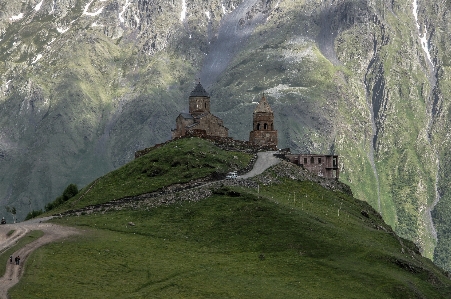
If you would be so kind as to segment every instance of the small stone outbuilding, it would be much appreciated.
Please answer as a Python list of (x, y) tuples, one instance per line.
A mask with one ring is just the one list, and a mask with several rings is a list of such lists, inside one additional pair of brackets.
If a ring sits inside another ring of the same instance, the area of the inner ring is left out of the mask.
[(189, 113), (180, 113), (176, 120), (176, 128), (172, 130), (172, 139), (188, 135), (189, 133), (200, 132), (204, 135), (209, 136), (228, 137), (228, 129), (223, 124), (223, 120), (210, 113), (210, 97), (203, 87), (200, 82), (199, 82), (189, 96)]
[(249, 138), (249, 142), (252, 144), (262, 146), (268, 146), (273, 147), (277, 150), (278, 139), (276, 130), (274, 130), (274, 114), (266, 99), (264, 95), (263, 95), (253, 114), (253, 129), (250, 133)]
[(321, 177), (339, 179), (338, 155), (330, 155), (308, 154), (288, 154), (284, 157), (291, 162), (295, 164), (299, 165), (313, 173)]

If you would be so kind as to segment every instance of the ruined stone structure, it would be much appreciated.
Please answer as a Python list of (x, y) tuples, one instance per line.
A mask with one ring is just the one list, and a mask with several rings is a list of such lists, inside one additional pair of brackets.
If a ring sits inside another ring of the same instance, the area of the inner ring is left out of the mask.
[(277, 136), (277, 132), (274, 128), (274, 114), (266, 99), (264, 95), (263, 95), (253, 114), (253, 130), (250, 132), (249, 141), (251, 144), (260, 145), (271, 146), (277, 149), (277, 145), (278, 141)]
[(338, 180), (339, 178), (338, 155), (328, 155), (306, 154), (286, 154), (285, 157), (286, 159), (295, 164), (299, 165), (313, 173), (314, 173), (321, 177), (328, 178), (334, 178)]
[[(176, 120), (176, 128), (172, 130), (172, 139), (184, 137), (197, 137), (209, 139), (221, 148), (255, 153), (259, 151), (277, 150), (278, 140), (277, 132), (274, 128), (274, 114), (264, 95), (262, 97), (253, 113), (253, 129), (250, 133), (249, 137), (249, 141), (239, 141), (228, 137), (228, 129), (223, 125), (223, 121), (219, 118), (210, 113), (210, 98), (208, 94), (199, 82), (189, 96), (189, 113), (180, 113)], [(279, 151), (275, 155), (280, 158), (284, 159), (304, 168), (314, 174), (324, 178), (339, 180), (338, 155), (302, 154), (291, 154), (289, 149)], [(149, 148), (139, 151), (135, 153), (135, 158), (142, 156), (165, 143)]]
[(228, 129), (223, 125), (223, 121), (219, 118), (210, 113), (210, 98), (208, 94), (199, 82), (195, 88), (191, 93), (189, 97), (189, 113), (180, 113), (176, 120), (176, 128), (172, 130), (172, 139), (181, 137), (189, 134), (195, 132), (208, 136), (228, 137)]

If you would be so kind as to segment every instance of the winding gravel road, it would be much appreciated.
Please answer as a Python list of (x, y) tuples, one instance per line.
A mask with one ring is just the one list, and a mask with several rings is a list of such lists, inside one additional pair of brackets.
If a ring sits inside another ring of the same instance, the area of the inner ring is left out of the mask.
[[(10, 264), (9, 260), (6, 264), (6, 268), (5, 275), (0, 278), (0, 299), (8, 299), (7, 291), (18, 282), (23, 272), (23, 266), (30, 254), (36, 249), (46, 244), (78, 233), (77, 229), (70, 227), (66, 227), (49, 223), (42, 223), (39, 221), (44, 221), (52, 217), (48, 217), (20, 223), (1, 225), (0, 228), (0, 252), (3, 252), (17, 243), (17, 241), (31, 231), (39, 230), (44, 232), (44, 235), (38, 239), (26, 245), (13, 253), (13, 257), (20, 256), (20, 265), (15, 265), (14, 261)], [(7, 235), (9, 231), (14, 231), (11, 235)]]

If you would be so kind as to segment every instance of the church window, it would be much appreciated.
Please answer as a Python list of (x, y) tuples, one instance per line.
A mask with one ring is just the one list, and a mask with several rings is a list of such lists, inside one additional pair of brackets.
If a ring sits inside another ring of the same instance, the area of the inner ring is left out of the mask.
[(318, 158), (318, 164), (321, 164), (321, 158)]
[(314, 157), (311, 157), (310, 162), (312, 164), (314, 164)]
[(257, 126), (257, 130), (260, 130), (260, 123), (258, 123)]
[(308, 162), (307, 158), (304, 158), (304, 164), (307, 164), (307, 160)]
[(266, 122), (264, 125), (264, 130), (267, 130), (268, 128), (268, 126)]

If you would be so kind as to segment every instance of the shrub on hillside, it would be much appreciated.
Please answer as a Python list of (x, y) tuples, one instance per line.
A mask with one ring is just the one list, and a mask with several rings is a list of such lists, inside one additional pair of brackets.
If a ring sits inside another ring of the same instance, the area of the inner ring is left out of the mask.
[(25, 218), (25, 221), (36, 217), (42, 214), (44, 212), (41, 209), (39, 210), (34, 210), (28, 213)]
[(78, 193), (78, 188), (75, 184), (71, 184), (66, 187), (66, 188), (61, 196), (57, 197), (53, 202), (48, 203), (45, 207), (45, 211), (47, 212), (61, 205), (68, 200), (74, 196)]

